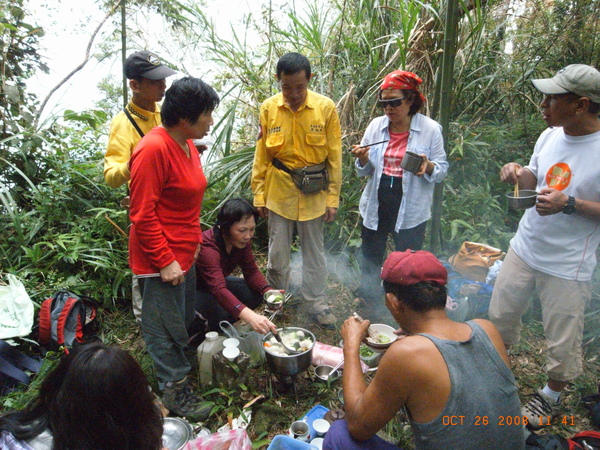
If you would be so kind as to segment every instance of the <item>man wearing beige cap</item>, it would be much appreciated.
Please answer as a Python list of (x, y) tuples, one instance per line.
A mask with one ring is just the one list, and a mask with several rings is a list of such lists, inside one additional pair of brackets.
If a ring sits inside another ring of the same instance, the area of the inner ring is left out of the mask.
[(538, 389), (523, 408), (523, 415), (527, 416), (530, 428), (536, 429), (553, 424), (560, 410), (560, 394), (569, 382), (582, 372), (582, 341), (585, 309), (591, 298), (591, 279), (596, 263), (595, 253), (600, 241), (600, 167), (597, 163), (600, 153), (600, 72), (591, 66), (574, 64), (561, 69), (553, 78), (532, 80), (533, 85), (546, 96), (541, 104), (541, 112), (549, 128), (540, 135), (529, 163), (523, 167), (514, 161), (501, 168), (500, 179), (511, 184), (518, 183), (520, 189), (535, 189), (538, 193), (536, 205), (524, 213), (495, 283), (489, 313), (490, 318), (500, 332), (507, 348), (520, 341), (521, 318), (530, 306), (531, 293), (535, 291), (540, 298), (544, 330), (548, 348), (546, 365), (547, 383), (542, 389)]
[(323, 449), (387, 449), (398, 449), (395, 445), (374, 435), (404, 407), (408, 413), (417, 450), (442, 448), (467, 450), (506, 449), (517, 450), (525, 448), (525, 439), (517, 388), (501, 337), (491, 322), (481, 319), (461, 323), (450, 320), (445, 313), (447, 273), (440, 261), (428, 251), (392, 252), (383, 265), (381, 275), (385, 292), (385, 304), (405, 335), (390, 346), (383, 355), (374, 378), (369, 385), (365, 383), (360, 365), (359, 346), (366, 337), (369, 321), (360, 322), (353, 317), (346, 320), (341, 331), (344, 343), (344, 365), (343, 390), (346, 419), (334, 422), (326, 436)]
[[(111, 120), (110, 131), (104, 161), (104, 177), (107, 184), (113, 188), (117, 188), (127, 183), (130, 179), (129, 162), (135, 148), (144, 135), (151, 131), (155, 127), (161, 124), (160, 109), (157, 103), (163, 99), (166, 89), (166, 78), (177, 73), (162, 63), (158, 56), (151, 52), (143, 50), (132, 53), (126, 60), (124, 64), (124, 73), (129, 81), (129, 86), (132, 92), (132, 98), (126, 107)], [(141, 313), (142, 301), (136, 277), (134, 275), (132, 285), (132, 295), (133, 311), (137, 322), (141, 322)], [(129, 195), (122, 202), (123, 206), (129, 206)]]

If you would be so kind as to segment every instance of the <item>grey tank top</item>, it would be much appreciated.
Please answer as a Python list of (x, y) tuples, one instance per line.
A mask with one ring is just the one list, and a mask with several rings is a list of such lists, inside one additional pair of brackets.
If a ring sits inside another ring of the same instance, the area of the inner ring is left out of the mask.
[(470, 450), (520, 450), (525, 448), (525, 436), (517, 388), (513, 374), (503, 361), (485, 332), (476, 322), (468, 321), (472, 330), (471, 339), (461, 342), (441, 339), (427, 334), (420, 334), (433, 342), (441, 353), (448, 367), (451, 385), (450, 396), (443, 410), (438, 417), (427, 423), (416, 423), (411, 420), (416, 450)]

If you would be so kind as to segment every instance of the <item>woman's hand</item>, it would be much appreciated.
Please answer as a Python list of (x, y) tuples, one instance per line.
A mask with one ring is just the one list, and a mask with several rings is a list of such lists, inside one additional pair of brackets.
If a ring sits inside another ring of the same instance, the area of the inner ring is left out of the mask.
[(351, 150), (350, 151), (352, 155), (358, 159), (360, 163), (363, 167), (368, 163), (369, 159), (369, 153), (370, 147), (359, 146), (357, 145), (353, 145)]
[(246, 307), (240, 312), (239, 318), (245, 320), (253, 329), (255, 331), (261, 334), (265, 335), (270, 332), (276, 333), (277, 328), (268, 318), (262, 315), (256, 313), (251, 309)]
[(416, 176), (420, 177), (424, 175), (426, 172), (429, 176), (430, 175), (432, 174), (435, 166), (434, 165), (427, 157), (424, 153), (419, 155), (423, 158), (423, 161), (420, 168), (415, 174)]
[(175, 286), (184, 282), (185, 277), (185, 273), (183, 272), (179, 264), (176, 260), (159, 270), (162, 282), (170, 283)]

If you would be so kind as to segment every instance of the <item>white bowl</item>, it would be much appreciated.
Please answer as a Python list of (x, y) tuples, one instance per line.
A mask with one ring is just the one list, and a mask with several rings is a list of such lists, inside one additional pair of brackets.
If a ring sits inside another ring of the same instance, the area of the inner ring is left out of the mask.
[(397, 336), (398, 335), (394, 334), (395, 329), (387, 324), (371, 324), (370, 329), (380, 334), (389, 337), (390, 341), (386, 343), (376, 343), (371, 341), (367, 335), (366, 341), (367, 345), (371, 348), (376, 350), (387, 349), (391, 344), (397, 340)]

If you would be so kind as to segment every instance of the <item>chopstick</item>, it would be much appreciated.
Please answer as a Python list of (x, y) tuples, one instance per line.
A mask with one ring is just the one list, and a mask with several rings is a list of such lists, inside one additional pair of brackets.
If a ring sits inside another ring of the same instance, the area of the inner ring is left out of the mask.
[(388, 140), (384, 140), (377, 142), (360, 146), (356, 148), (362, 148), (369, 147), (383, 143), (390, 141)]
[[(516, 198), (520, 197), (519, 196), (519, 182), (517, 177), (517, 181), (514, 187), (514, 192), (513, 196)], [(518, 170), (516, 166), (515, 169), (515, 176), (517, 176)]]
[[(379, 342), (379, 334), (377, 331), (373, 330), (369, 327), (367, 330), (368, 335), (371, 340), (375, 342)], [(358, 313), (354, 312), (353, 317), (357, 320), (362, 323), (364, 320)]]
[[(380, 144), (390, 141), (388, 140), (384, 140), (382, 141), (381, 141), (369, 144), (356, 147), (355, 148), (364, 148), (369, 147)], [(352, 148), (350, 148), (349, 151), (351, 151), (354, 149)]]

